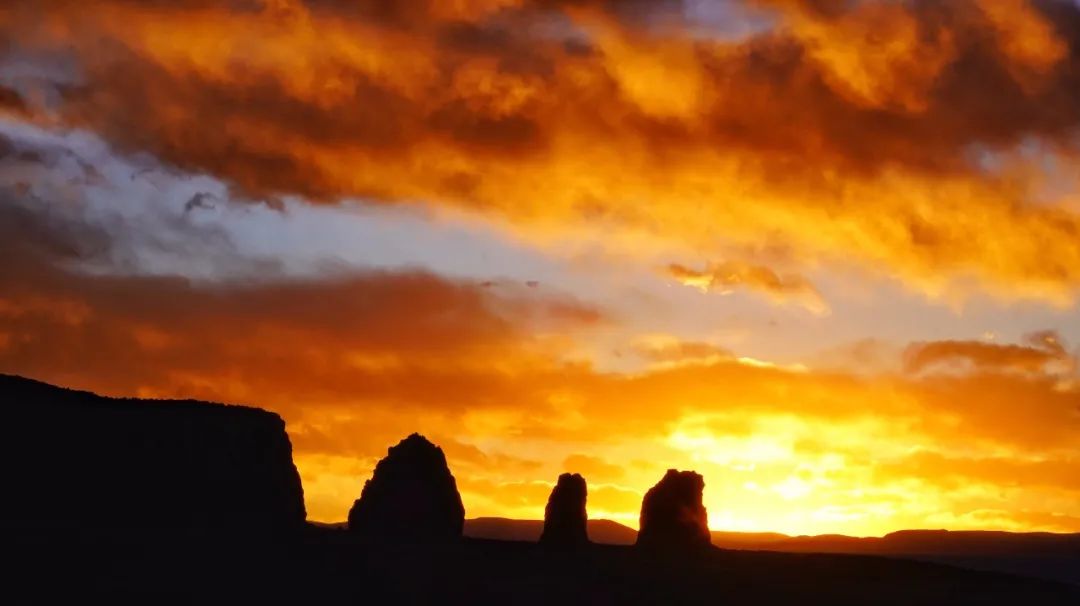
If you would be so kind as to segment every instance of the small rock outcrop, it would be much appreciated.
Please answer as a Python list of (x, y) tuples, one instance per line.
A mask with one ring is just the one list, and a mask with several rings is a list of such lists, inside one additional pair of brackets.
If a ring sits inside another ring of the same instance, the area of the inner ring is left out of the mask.
[(636, 545), (640, 548), (659, 551), (690, 551), (703, 549), (711, 545), (711, 537), (707, 523), (707, 513), (702, 501), (704, 481), (701, 475), (691, 471), (678, 471), (670, 468), (663, 478), (647, 492), (643, 500), (640, 518), (640, 529)]
[(389, 450), (387, 456), (378, 462), (371, 479), (366, 481), (360, 496), (349, 512), (348, 528), (366, 539), (417, 542), (436, 542), (454, 540), (461, 538), (464, 522), (464, 509), (454, 478), (449, 469), (443, 451), (422, 436), (414, 433)]
[(0, 402), (4, 403), (6, 431), (0, 445), (6, 487), (15, 498), (0, 499), (0, 525), (14, 524), (24, 529), (41, 526), (53, 529), (92, 528), (127, 530), (194, 528), (265, 533), (299, 530), (306, 520), (303, 493), (283, 420), (276, 414), (259, 409), (200, 402), (108, 398), (8, 375), (0, 375)]
[(540, 538), (540, 543), (545, 546), (561, 548), (573, 548), (588, 544), (586, 503), (587, 497), (586, 481), (581, 475), (565, 473), (560, 475), (546, 505), (543, 531)]

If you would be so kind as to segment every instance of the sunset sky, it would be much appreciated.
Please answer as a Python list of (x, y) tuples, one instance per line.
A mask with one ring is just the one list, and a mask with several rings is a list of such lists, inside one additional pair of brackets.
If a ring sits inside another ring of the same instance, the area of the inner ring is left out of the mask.
[(1080, 185), (1080, 1), (1063, 0), (23, 0), (0, 3), (0, 371), (110, 395), (202, 399), (262, 406), (287, 421), (311, 520), (341, 521), (385, 448), (417, 430), (445, 448), (469, 516), (538, 517), (559, 472), (581, 472), (589, 482), (589, 515), (636, 526), (642, 494), (669, 468), (694, 469), (706, 477), (705, 502), (713, 529), (877, 535), (904, 528), (1080, 531)]

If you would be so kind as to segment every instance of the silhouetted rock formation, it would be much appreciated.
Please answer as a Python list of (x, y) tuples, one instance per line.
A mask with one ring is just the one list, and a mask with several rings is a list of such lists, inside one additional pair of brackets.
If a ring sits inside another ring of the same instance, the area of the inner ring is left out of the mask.
[(565, 473), (559, 477), (556, 485), (552, 491), (545, 509), (544, 527), (540, 539), (540, 543), (551, 547), (568, 548), (578, 547), (588, 543), (586, 506), (587, 494), (586, 480), (580, 475)]
[(449, 469), (443, 451), (419, 434), (413, 434), (389, 450), (387, 456), (378, 462), (371, 479), (366, 481), (360, 497), (354, 504), (349, 513), (349, 530), (371, 539), (401, 540), (415, 542), (454, 540), (460, 538), (464, 523), (464, 509), (454, 478)]
[(637, 545), (643, 549), (669, 551), (685, 551), (702, 549), (711, 545), (711, 538), (707, 523), (707, 513), (702, 501), (704, 482), (702, 476), (694, 472), (669, 469), (661, 481), (649, 490), (643, 499)]
[(0, 375), (0, 392), (6, 430), (0, 444), (4, 481), (11, 497), (0, 500), (0, 524), (7, 526), (66, 528), (175, 528), (286, 529), (303, 527), (305, 512), (301, 482), (291, 457), (291, 447), (282, 419), (270, 412), (252, 408), (188, 401), (165, 401), (107, 398), (7, 375)]

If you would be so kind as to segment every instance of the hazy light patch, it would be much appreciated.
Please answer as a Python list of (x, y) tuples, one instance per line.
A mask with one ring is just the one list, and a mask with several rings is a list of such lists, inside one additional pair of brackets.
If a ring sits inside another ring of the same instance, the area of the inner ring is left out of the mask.
[(788, 460), (794, 455), (791, 445), (771, 436), (761, 435), (746, 437), (715, 436), (702, 430), (675, 430), (667, 437), (666, 444), (683, 451), (693, 460), (726, 466), (737, 464), (770, 462)]
[(797, 477), (790, 477), (783, 482), (772, 485), (772, 490), (784, 498), (790, 500), (800, 499), (810, 494), (813, 490), (813, 485), (809, 482)]
[(343, 522), (346, 518), (347, 508), (343, 511), (341, 503), (350, 503), (358, 497), (365, 478), (369, 477), (374, 468), (374, 461), (361, 461), (354, 457), (323, 454), (297, 453), (294, 455), (305, 491), (305, 502), (308, 520), (323, 522)]
[(765, 11), (735, 0), (690, 0), (683, 3), (686, 18), (693, 24), (691, 30), (700, 38), (729, 42), (747, 39), (756, 34), (767, 31), (775, 26), (776, 18)]
[(807, 366), (800, 364), (782, 365), (767, 361), (749, 357), (743, 356), (736, 359), (738, 363), (753, 367), (762, 368), (774, 368), (786, 370), (793, 372), (807, 372)]

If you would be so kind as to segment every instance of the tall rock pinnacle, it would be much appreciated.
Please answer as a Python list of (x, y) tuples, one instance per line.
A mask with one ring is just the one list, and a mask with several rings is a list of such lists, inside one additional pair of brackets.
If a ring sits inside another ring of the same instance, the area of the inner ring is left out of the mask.
[(349, 513), (349, 530), (369, 539), (421, 542), (453, 540), (461, 537), (464, 521), (464, 509), (454, 478), (449, 469), (443, 451), (422, 436), (414, 433), (389, 450), (387, 456), (378, 462), (371, 479), (366, 481), (360, 497), (354, 504)]
[(702, 476), (694, 472), (670, 469), (660, 481), (647, 492), (643, 500), (637, 545), (644, 549), (664, 551), (683, 551), (698, 550), (711, 545), (711, 537), (707, 524), (707, 513), (702, 501), (704, 482)]
[(544, 528), (539, 542), (547, 546), (564, 548), (581, 546), (588, 543), (586, 503), (587, 495), (586, 481), (581, 475), (565, 473), (559, 476), (557, 483), (552, 491), (545, 509)]

